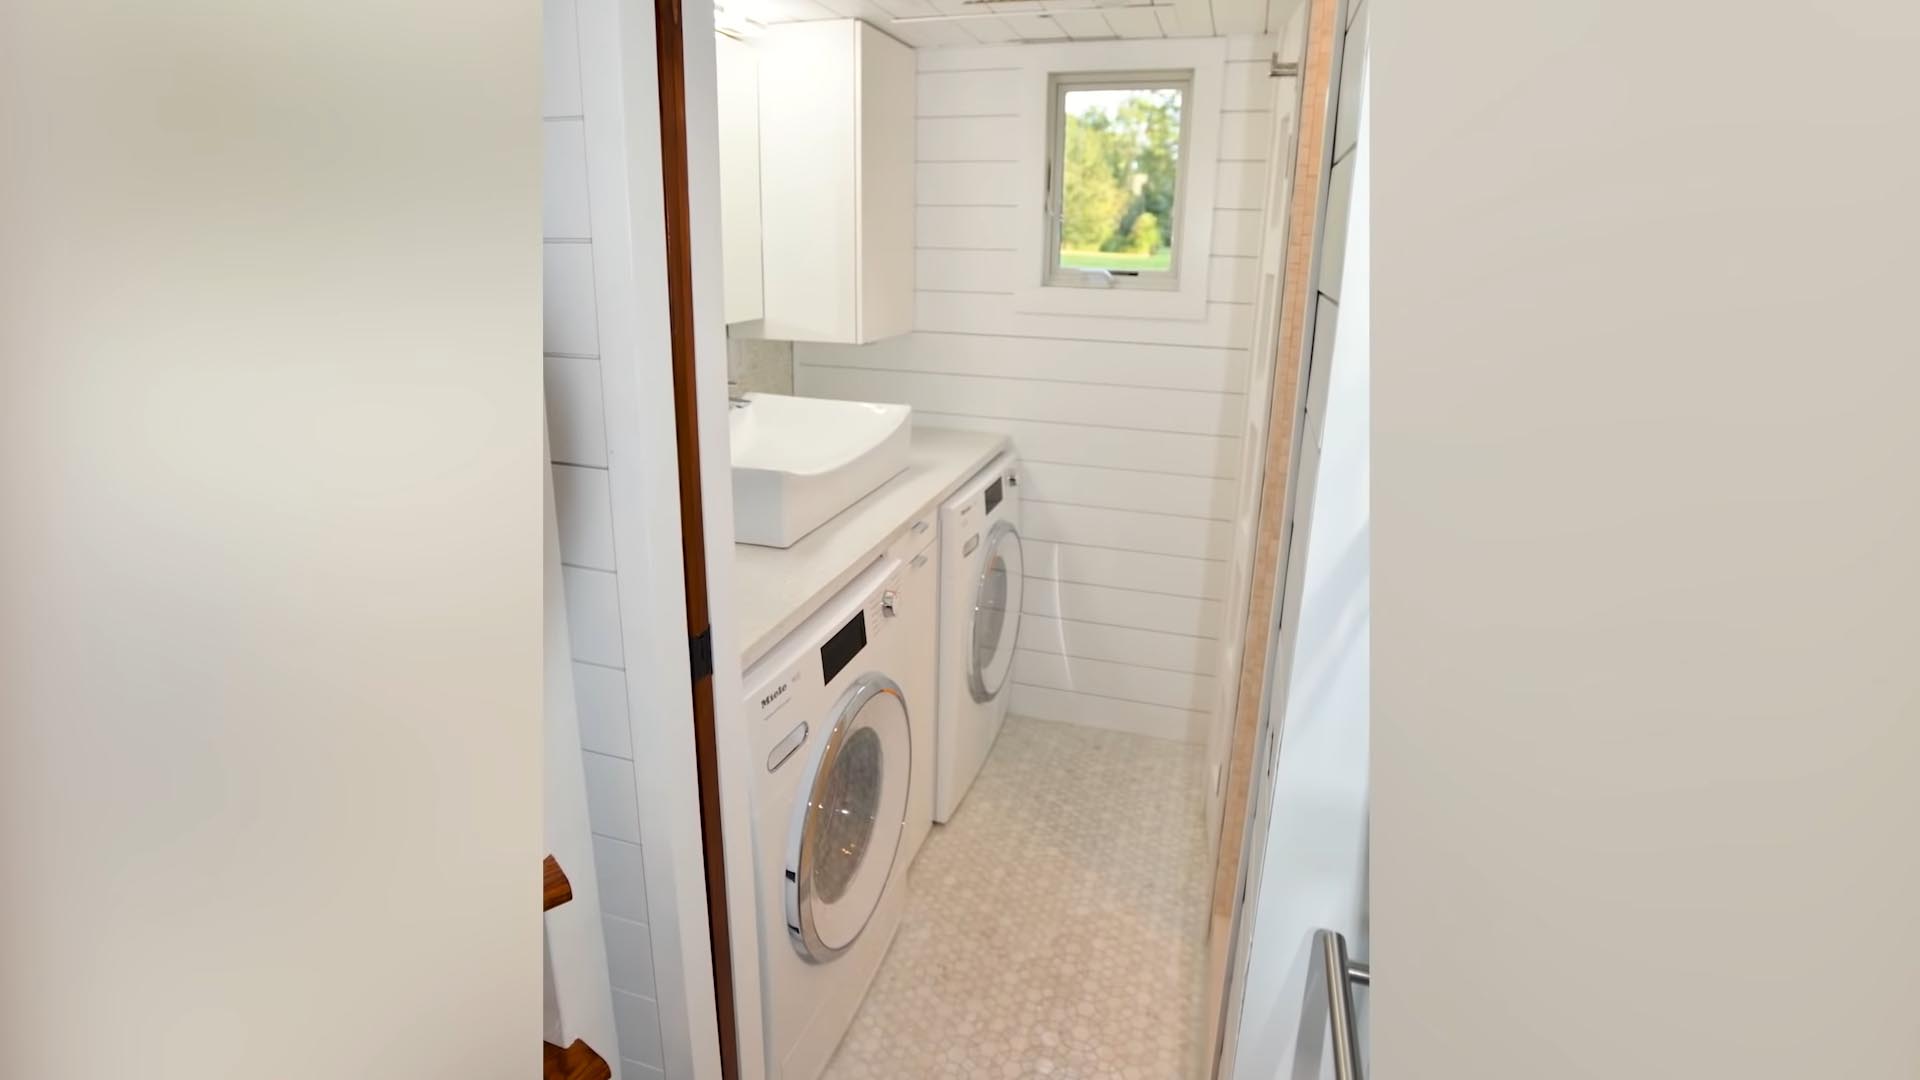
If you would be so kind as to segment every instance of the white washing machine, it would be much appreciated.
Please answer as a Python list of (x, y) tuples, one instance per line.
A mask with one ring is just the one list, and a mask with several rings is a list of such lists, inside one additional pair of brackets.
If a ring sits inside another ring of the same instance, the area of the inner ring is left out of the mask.
[(965, 484), (942, 506), (939, 523), (941, 555), (939, 706), (937, 713), (933, 821), (944, 823), (953, 815), (987, 757), (1003, 723), (1008, 708), (1010, 675), (1020, 620), (1024, 582), (1019, 517), (1017, 459), (1004, 453)]
[(938, 622), (940, 549), (937, 540), (938, 507), (931, 507), (910, 523), (888, 547), (887, 558), (897, 558), (904, 564), (896, 594), (897, 625), (906, 643), (906, 665), (899, 681), (909, 709), (913, 757), (908, 815), (901, 865), (910, 866), (931, 831), (938, 694)]
[(905, 900), (903, 841), (912, 785), (913, 733), (900, 680), (910, 669), (910, 645), (898, 601), (905, 568), (888, 557), (861, 574), (745, 673), (746, 715), (752, 724), (757, 772), (753, 811), (768, 1076), (777, 1080), (816, 1080), (844, 1036), (898, 928)]

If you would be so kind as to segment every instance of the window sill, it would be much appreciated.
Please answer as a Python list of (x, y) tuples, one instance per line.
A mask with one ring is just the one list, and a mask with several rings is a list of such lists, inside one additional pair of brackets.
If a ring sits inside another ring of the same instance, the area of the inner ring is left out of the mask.
[(1203, 267), (1199, 286), (1190, 283), (1176, 289), (1130, 286), (1033, 285), (1016, 290), (1013, 299), (1015, 310), (1029, 314), (1161, 319), (1176, 321), (1203, 321), (1208, 316)]

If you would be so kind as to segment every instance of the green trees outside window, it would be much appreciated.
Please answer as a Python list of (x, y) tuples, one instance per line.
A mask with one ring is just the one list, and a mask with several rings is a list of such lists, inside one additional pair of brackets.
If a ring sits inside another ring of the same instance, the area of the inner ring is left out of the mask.
[(1064, 267), (1165, 271), (1171, 267), (1175, 197), (1181, 127), (1182, 91), (1176, 88), (1066, 90), (1062, 110), (1064, 145), (1061, 197), (1060, 264)]

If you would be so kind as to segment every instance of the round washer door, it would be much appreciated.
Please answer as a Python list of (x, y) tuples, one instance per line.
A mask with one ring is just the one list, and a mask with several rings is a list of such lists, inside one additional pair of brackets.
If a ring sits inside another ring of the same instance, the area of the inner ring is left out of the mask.
[(795, 815), (789, 841), (785, 880), (787, 923), (794, 946), (804, 957), (817, 962), (829, 960), (853, 944), (877, 907), (887, 885), (904, 828), (911, 766), (911, 737), (904, 697), (896, 682), (872, 672), (858, 679), (836, 706)]
[(1000, 521), (990, 530), (975, 592), (970, 639), (968, 679), (970, 692), (975, 702), (988, 703), (1001, 692), (1009, 678), (1021, 612), (1023, 587), (1023, 551), (1020, 536), (1010, 521)]

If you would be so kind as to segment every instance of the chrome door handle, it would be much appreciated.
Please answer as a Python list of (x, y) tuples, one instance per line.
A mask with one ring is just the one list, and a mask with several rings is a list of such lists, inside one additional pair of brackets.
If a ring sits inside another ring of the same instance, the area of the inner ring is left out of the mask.
[(1318, 1080), (1322, 1073), (1322, 1058), (1325, 1048), (1321, 1033), (1326, 1030), (1332, 1045), (1333, 1069), (1336, 1080), (1364, 1080), (1364, 1070), (1360, 1057), (1360, 1044), (1352, 990), (1354, 985), (1371, 986), (1370, 968), (1367, 964), (1350, 960), (1343, 934), (1324, 928), (1313, 932), (1309, 970), (1292, 1072), (1293, 1080)]

